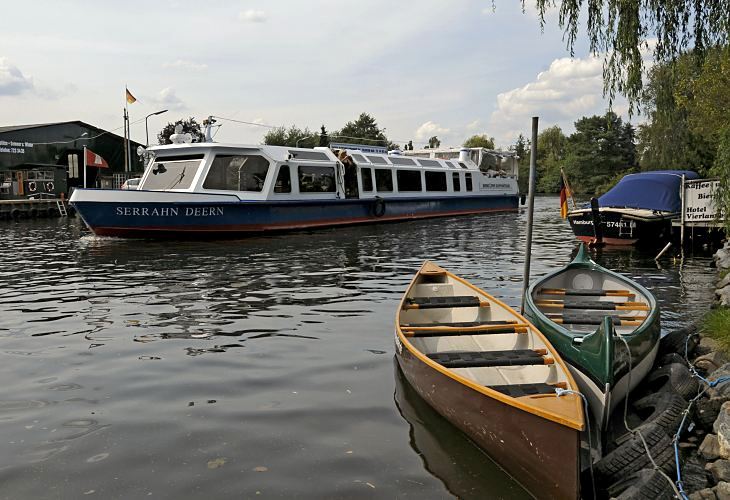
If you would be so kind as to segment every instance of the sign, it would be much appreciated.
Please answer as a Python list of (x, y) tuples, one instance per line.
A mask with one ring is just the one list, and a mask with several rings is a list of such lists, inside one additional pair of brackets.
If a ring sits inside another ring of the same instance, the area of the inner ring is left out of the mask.
[(332, 149), (360, 150), (361, 152), (366, 153), (387, 154), (388, 152), (387, 147), (368, 145), (355, 144), (347, 143), (337, 143), (331, 142), (329, 146)]
[(25, 154), (27, 148), (33, 148), (34, 144), (26, 141), (12, 141), (0, 140), (0, 153), (21, 154)]
[(719, 180), (687, 180), (684, 185), (684, 222), (691, 223), (695, 222), (706, 223), (714, 223), (723, 218), (718, 218), (718, 210), (714, 202), (715, 194), (719, 186)]

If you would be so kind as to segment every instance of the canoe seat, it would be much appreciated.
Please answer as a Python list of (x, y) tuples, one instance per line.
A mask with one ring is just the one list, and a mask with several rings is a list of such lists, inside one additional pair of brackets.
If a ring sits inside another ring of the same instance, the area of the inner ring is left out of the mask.
[(636, 295), (627, 290), (613, 290), (591, 289), (584, 289), (566, 288), (568, 289), (559, 288), (555, 289), (551, 288), (542, 288), (537, 291), (538, 294), (549, 295), (583, 296), (611, 296), (628, 297), (632, 298)]
[(555, 394), (555, 388), (567, 388), (567, 384), (563, 383), (552, 384), (542, 383), (525, 383), (523, 384), (501, 385), (495, 385), (485, 386), (494, 390), (514, 398), (528, 396), (547, 394)]
[(527, 349), (518, 349), (516, 350), (494, 351), (484, 351), (480, 352), (466, 351), (441, 352), (429, 353), (428, 357), (447, 368), (493, 367), (498, 366), (536, 365), (553, 364), (552, 358), (543, 357), (548, 352), (544, 349), (539, 349), (535, 350)]
[(454, 322), (421, 323), (413, 323), (401, 324), (401, 328), (413, 329), (439, 327), (462, 328), (467, 328), (487, 326), (516, 324), (518, 321), (510, 320), (496, 320), (498, 321)]
[(475, 307), (489, 307), (489, 302), (485, 301), (481, 301), (479, 297), (475, 296), (434, 296), (432, 297), (414, 297), (406, 299), (405, 309), (425, 309), (448, 308)]
[(558, 300), (537, 300), (536, 305), (542, 308), (586, 309), (601, 310), (649, 310), (648, 304), (641, 302), (611, 302), (605, 301), (571, 300), (560, 301)]
[(510, 324), (485, 326), (478, 329), (464, 330), (456, 328), (442, 328), (434, 327), (420, 330), (408, 331), (406, 327), (403, 332), (406, 337), (429, 337), (452, 336), (480, 335), (514, 333), (527, 333), (528, 329), (528, 324), (521, 324), (514, 323)]

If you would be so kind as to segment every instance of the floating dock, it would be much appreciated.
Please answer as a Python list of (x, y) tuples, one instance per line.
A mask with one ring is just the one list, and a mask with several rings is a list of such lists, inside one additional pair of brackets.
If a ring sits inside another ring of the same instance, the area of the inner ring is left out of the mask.
[(24, 219), (44, 217), (53, 217), (66, 216), (72, 213), (72, 208), (68, 206), (65, 200), (55, 198), (53, 199), (20, 199), (0, 200), (0, 220)]

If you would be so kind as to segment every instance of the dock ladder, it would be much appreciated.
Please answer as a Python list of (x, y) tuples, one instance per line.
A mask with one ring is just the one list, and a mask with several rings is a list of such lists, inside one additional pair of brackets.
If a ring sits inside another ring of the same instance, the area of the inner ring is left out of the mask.
[(56, 200), (56, 203), (60, 216), (65, 217), (69, 216), (65, 205), (63, 201), (64, 200)]

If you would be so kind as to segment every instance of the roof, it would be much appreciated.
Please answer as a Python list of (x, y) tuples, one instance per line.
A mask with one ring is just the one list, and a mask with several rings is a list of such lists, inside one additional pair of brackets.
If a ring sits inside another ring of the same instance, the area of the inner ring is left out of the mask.
[(598, 199), (600, 207), (620, 207), (653, 210), (671, 212), (679, 212), (681, 208), (681, 200), (680, 193), (682, 174), (687, 179), (698, 179), (698, 174), (692, 171), (674, 170), (664, 170), (658, 171), (644, 172), (626, 175), (610, 190)]
[(99, 130), (99, 128), (78, 120), (72, 121), (56, 122), (37, 124), (18, 125), (8, 126), (0, 126), (0, 133), (17, 131), (38, 128), (70, 124), (75, 124), (94, 129)]

